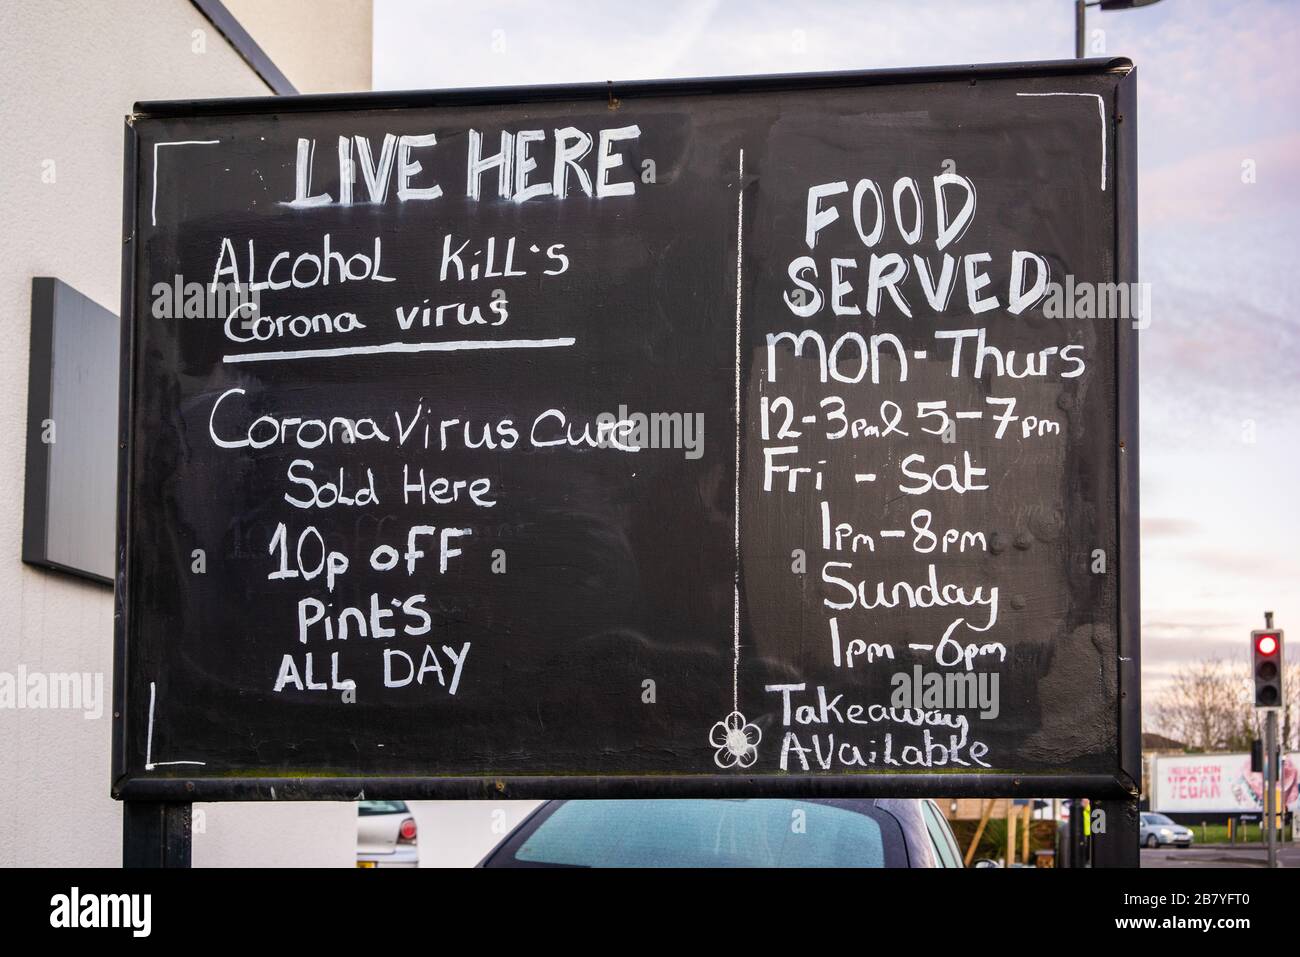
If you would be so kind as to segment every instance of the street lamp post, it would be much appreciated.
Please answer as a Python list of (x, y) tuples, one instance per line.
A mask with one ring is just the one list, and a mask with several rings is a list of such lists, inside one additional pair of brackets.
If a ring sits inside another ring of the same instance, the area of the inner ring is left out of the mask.
[(1160, 0), (1085, 0), (1075, 0), (1075, 58), (1085, 58), (1086, 14), (1087, 7), (1098, 7), (1103, 10), (1122, 10), (1152, 5)]

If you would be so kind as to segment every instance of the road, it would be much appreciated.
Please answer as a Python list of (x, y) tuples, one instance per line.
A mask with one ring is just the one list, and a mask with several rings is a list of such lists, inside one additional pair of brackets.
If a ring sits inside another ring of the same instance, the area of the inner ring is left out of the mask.
[[(1266, 859), (1266, 851), (1258, 845), (1232, 847), (1228, 845), (1206, 845), (1201, 847), (1145, 849), (1141, 851), (1141, 867), (1148, 868), (1264, 867)], [(1293, 843), (1278, 845), (1278, 861), (1280, 867), (1300, 868), (1300, 845)]]

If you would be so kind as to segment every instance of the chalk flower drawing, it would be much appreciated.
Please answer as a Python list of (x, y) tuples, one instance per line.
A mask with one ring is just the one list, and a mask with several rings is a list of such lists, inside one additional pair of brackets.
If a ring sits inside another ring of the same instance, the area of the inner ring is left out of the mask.
[(761, 731), (756, 725), (746, 722), (745, 716), (738, 711), (733, 711), (725, 719), (714, 724), (709, 735), (710, 743), (716, 748), (715, 762), (720, 768), (738, 767), (747, 768), (753, 765), (757, 758), (757, 747), (762, 737)]

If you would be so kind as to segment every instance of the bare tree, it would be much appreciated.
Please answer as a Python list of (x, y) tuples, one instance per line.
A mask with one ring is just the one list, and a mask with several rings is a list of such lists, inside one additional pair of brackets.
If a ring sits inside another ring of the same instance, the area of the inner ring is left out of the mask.
[(1248, 669), (1214, 658), (1184, 664), (1175, 672), (1171, 683), (1157, 697), (1153, 711), (1155, 722), (1161, 733), (1185, 743), (1190, 749), (1201, 751), (1226, 750), (1249, 750), (1251, 741), (1257, 734), (1258, 718), (1251, 704)]

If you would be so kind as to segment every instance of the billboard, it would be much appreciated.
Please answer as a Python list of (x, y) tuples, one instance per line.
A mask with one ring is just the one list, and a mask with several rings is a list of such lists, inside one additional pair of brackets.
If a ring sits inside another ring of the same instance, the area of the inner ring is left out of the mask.
[[(1155, 756), (1152, 763), (1151, 809), (1158, 812), (1259, 813), (1263, 811), (1264, 785), (1262, 772), (1251, 772), (1250, 755), (1245, 753), (1174, 755)], [(1283, 803), (1288, 811), (1295, 811), (1300, 790), (1300, 754), (1292, 753), (1283, 758), (1281, 779)]]

